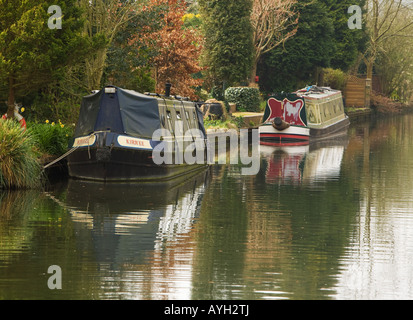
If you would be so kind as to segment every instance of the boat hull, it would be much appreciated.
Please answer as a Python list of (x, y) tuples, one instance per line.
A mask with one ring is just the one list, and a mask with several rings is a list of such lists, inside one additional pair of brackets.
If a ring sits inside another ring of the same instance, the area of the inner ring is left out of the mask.
[(155, 164), (152, 157), (153, 149), (143, 149), (121, 146), (118, 142), (122, 136), (111, 134), (103, 133), (95, 135), (92, 145), (77, 147), (68, 157), (68, 171), (70, 177), (79, 179), (96, 181), (109, 182), (148, 181), (168, 180), (206, 168), (206, 164), (199, 165), (179, 164), (163, 164), (159, 165)]
[(260, 127), (260, 145), (276, 146), (283, 145), (283, 146), (304, 145), (311, 142), (334, 137), (346, 133), (350, 123), (349, 117), (344, 117), (343, 119), (325, 127), (312, 127), (309, 125), (308, 127), (292, 126), (284, 130), (277, 130), (271, 124), (264, 125)]
[(267, 124), (260, 127), (260, 144), (265, 145), (271, 146), (284, 145), (304, 145), (309, 143), (310, 137), (310, 128), (306, 127), (298, 126), (290, 126), (289, 128), (282, 130), (278, 130), (274, 128), (271, 124)]
[(350, 120), (346, 115), (344, 118), (339, 121), (335, 122), (335, 123), (325, 127), (310, 127), (310, 135), (311, 139), (317, 139), (317, 140), (325, 138), (330, 138), (336, 135), (342, 134), (345, 133), (350, 124)]

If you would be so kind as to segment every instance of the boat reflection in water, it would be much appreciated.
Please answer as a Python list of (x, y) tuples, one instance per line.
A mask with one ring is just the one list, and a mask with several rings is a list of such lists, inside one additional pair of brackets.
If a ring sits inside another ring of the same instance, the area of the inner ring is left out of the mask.
[(265, 179), (267, 183), (274, 184), (293, 184), (312, 183), (316, 181), (332, 179), (339, 177), (340, 173), (343, 156), (348, 143), (348, 138), (342, 135), (342, 138), (315, 143), (305, 146), (283, 146), (277, 147), (265, 146), (261, 146), (261, 154), (265, 167)]
[[(192, 231), (199, 215), (202, 201), (209, 175), (209, 170), (204, 170), (195, 175), (166, 183), (146, 184), (105, 184), (85, 181), (69, 180), (66, 203), (70, 212), (77, 236), (78, 249), (95, 258), (94, 262), (107, 278), (102, 284), (105, 294), (110, 298), (145, 299), (162, 299), (154, 288), (159, 286), (159, 290), (169, 298), (178, 297), (188, 297), (190, 280), (176, 283), (167, 279), (190, 279), (191, 271), (192, 251), (188, 249), (191, 243)], [(174, 272), (181, 272), (181, 276), (173, 276)]]

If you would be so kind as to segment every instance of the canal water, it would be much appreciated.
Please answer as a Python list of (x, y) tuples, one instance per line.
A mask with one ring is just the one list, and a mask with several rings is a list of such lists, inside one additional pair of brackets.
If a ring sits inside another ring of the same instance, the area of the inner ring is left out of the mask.
[[(272, 300), (283, 299), (296, 300), (413, 299), (413, 114), (369, 120), (365, 123), (353, 123), (345, 136), (306, 147), (261, 147), (261, 170), (256, 176), (241, 176), (241, 165), (215, 165), (205, 172), (168, 184), (147, 185), (97, 184), (70, 180), (54, 185), (46, 191), (0, 192), (0, 299), (128, 299), (151, 300)], [(61, 289), (50, 289), (50, 279), (54, 284), (61, 283)], [(58, 266), (57, 272), (50, 272), (49, 266)]]

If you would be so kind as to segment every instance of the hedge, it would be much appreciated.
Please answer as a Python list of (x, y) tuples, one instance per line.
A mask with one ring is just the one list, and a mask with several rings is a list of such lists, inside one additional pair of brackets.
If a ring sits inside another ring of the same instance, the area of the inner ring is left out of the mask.
[(238, 111), (247, 112), (259, 112), (260, 106), (260, 93), (258, 88), (246, 87), (228, 87), (225, 92), (225, 100), (229, 103), (235, 103)]

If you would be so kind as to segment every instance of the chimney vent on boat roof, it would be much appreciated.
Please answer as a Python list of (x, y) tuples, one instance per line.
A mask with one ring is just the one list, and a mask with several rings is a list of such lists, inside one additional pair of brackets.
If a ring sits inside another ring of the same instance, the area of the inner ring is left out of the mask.
[(165, 86), (165, 97), (169, 97), (170, 96), (170, 92), (172, 84), (170, 83), (166, 83)]
[(105, 93), (109, 93), (112, 94), (116, 93), (116, 88), (114, 87), (105, 87)]

